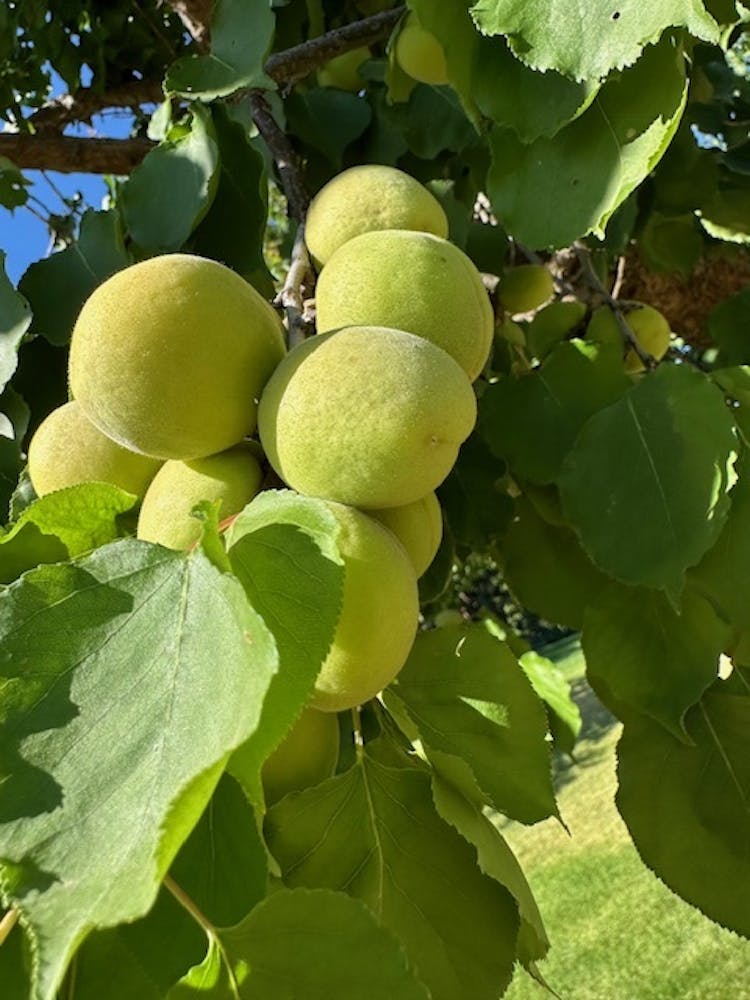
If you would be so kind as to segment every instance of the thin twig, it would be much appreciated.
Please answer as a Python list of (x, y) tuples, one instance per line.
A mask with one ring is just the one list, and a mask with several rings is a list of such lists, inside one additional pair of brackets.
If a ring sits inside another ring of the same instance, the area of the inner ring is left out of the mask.
[(15, 909), (9, 909), (4, 915), (0, 921), (0, 946), (4, 943), (19, 919), (19, 911)]
[(270, 56), (265, 65), (265, 73), (278, 84), (292, 85), (335, 57), (359, 47), (365, 47), (387, 39), (407, 8), (401, 6), (395, 9), (379, 13), (325, 33), (315, 38)]
[(288, 335), (288, 346), (292, 348), (314, 333), (314, 325), (307, 316), (304, 306), (306, 292), (310, 298), (314, 285), (314, 273), (304, 236), (304, 223), (299, 223), (290, 260), (290, 267), (283, 286), (276, 299), (276, 303), (284, 308)]
[(583, 243), (577, 241), (572, 245), (581, 266), (582, 274), (589, 285), (611, 310), (624, 341), (631, 348), (646, 368), (651, 370), (656, 364), (656, 359), (642, 347), (633, 330), (627, 322), (625, 314), (622, 309), (623, 302), (615, 298), (601, 281), (594, 267), (589, 250)]
[(611, 295), (613, 299), (618, 299), (621, 291), (625, 276), (626, 270), (626, 259), (625, 255), (620, 255), (617, 261), (615, 273), (615, 277), (611, 291)]
[(351, 709), (353, 724), (353, 735), (357, 759), (361, 761), (364, 755), (364, 740), (361, 722), (361, 715), (359, 707), (357, 705)]

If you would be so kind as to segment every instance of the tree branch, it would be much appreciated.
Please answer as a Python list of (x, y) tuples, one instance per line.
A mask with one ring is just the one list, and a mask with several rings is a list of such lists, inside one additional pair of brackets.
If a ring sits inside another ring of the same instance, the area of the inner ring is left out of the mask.
[(90, 120), (93, 115), (107, 108), (135, 107), (148, 103), (159, 103), (165, 98), (160, 81), (144, 80), (134, 80), (108, 91), (100, 92), (90, 88), (81, 88), (72, 94), (66, 94), (47, 103), (27, 119), (27, 123), (31, 125), (37, 133), (61, 130), (70, 123)]
[(313, 39), (270, 56), (265, 65), (265, 71), (276, 83), (291, 85), (337, 56), (356, 48), (370, 45), (388, 38), (405, 11), (405, 7), (401, 6), (393, 10), (386, 11), (330, 31)]
[(249, 92), (249, 97), (253, 119), (278, 168), (282, 183), (289, 205), (291, 215), (299, 224), (304, 221), (309, 203), (310, 197), (305, 185), (301, 163), (288, 137), (280, 127), (274, 118), (263, 91), (255, 89)]
[(21, 169), (53, 170), (64, 173), (78, 172), (82, 173), (128, 175), (155, 145), (151, 140), (136, 138), (128, 139), (82, 138), (63, 136), (56, 134), (23, 135), (12, 133), (0, 133), (0, 156), (5, 156)]
[(204, 53), (210, 51), (210, 26), (214, 5), (214, 0), (166, 0), (167, 4), (172, 8), (179, 17), (184, 26), (195, 42), (199, 50)]

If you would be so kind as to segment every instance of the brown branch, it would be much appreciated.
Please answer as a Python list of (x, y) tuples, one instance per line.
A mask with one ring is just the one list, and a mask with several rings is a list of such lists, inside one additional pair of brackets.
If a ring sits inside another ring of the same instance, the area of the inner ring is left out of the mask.
[(337, 56), (359, 47), (368, 46), (387, 39), (405, 11), (405, 7), (401, 6), (393, 10), (386, 11), (330, 31), (313, 39), (270, 56), (265, 65), (265, 73), (279, 84), (293, 84)]
[(298, 227), (291, 256), (290, 267), (283, 286), (276, 299), (276, 304), (283, 307), (286, 319), (288, 346), (292, 348), (315, 332), (314, 320), (305, 307), (305, 293), (310, 297), (314, 290), (315, 276), (305, 241), (303, 222)]
[(135, 107), (148, 103), (160, 103), (165, 96), (160, 82), (148, 80), (134, 80), (108, 91), (99, 92), (90, 88), (82, 88), (71, 94), (66, 94), (44, 105), (26, 121), (37, 132), (59, 131), (72, 122), (89, 121), (93, 115), (107, 108)]
[(214, 5), (214, 0), (166, 0), (167, 4), (174, 10), (195, 42), (199, 50), (204, 53), (210, 51), (210, 26)]
[(249, 92), (249, 96), (253, 120), (266, 144), (277, 166), (288, 202), (291, 216), (300, 224), (304, 221), (309, 203), (310, 197), (305, 185), (301, 163), (288, 137), (278, 124), (274, 118), (263, 91), (255, 89)]
[(128, 175), (155, 145), (151, 140), (137, 138), (127, 139), (82, 138), (45, 134), (29, 136), (11, 133), (0, 133), (0, 155), (8, 158), (20, 169), (52, 170), (64, 173), (78, 172), (82, 173)]

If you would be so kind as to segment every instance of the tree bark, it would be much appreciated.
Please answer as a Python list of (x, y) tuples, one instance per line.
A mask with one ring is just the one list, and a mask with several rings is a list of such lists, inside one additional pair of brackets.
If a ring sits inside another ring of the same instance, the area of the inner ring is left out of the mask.
[(1, 133), (0, 138), (0, 155), (8, 158), (20, 169), (52, 170), (64, 173), (78, 172), (83, 173), (128, 175), (155, 145), (151, 140), (138, 138), (128, 139), (81, 138), (49, 134), (27, 135)]

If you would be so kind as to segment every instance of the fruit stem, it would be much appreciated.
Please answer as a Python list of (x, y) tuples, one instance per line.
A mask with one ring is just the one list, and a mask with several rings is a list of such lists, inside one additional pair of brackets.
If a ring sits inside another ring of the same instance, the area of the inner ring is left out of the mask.
[(361, 723), (361, 716), (359, 707), (355, 706), (351, 710), (353, 725), (354, 744), (355, 744), (357, 760), (360, 761), (364, 758), (364, 740)]

